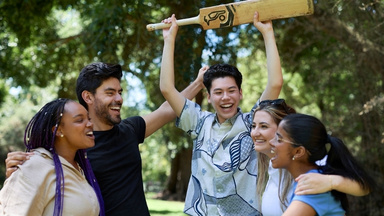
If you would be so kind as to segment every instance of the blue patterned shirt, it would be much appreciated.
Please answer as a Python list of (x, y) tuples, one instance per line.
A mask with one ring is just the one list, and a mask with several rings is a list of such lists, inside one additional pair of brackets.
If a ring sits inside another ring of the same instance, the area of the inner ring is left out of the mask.
[(250, 133), (252, 118), (251, 113), (243, 113), (238, 107), (238, 113), (234, 116), (221, 124), (219, 123), (215, 113), (202, 111), (199, 105), (187, 99), (181, 115), (177, 120), (176, 125), (180, 128), (188, 133), (193, 139), (193, 146), (191, 175), (186, 196), (184, 213), (191, 215), (229, 215), (233, 216), (238, 215), (244, 216), (249, 215), (261, 215), (257, 209), (259, 208), (259, 200), (256, 192), (257, 174), (257, 161), (256, 152), (253, 147), (253, 143)]

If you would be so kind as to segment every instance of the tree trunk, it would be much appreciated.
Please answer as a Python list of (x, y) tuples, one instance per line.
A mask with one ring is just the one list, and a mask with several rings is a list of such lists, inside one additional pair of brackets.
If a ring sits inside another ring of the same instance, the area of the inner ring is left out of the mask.
[(171, 162), (171, 172), (165, 189), (162, 194), (161, 199), (170, 200), (184, 201), (186, 195), (190, 174), (191, 176), (191, 168), (192, 148), (186, 149), (184, 148), (178, 152)]

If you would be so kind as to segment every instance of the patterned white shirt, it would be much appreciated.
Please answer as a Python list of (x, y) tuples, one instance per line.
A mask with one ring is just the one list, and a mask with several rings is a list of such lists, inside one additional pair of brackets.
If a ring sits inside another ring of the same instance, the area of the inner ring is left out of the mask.
[[(220, 124), (215, 113), (202, 111), (199, 105), (187, 99), (181, 115), (177, 120), (176, 126), (187, 132), (193, 139), (193, 146), (191, 176), (188, 187), (184, 212), (190, 215), (228, 215), (232, 216), (239, 215), (243, 216), (250, 215), (261, 215), (258, 210), (259, 202), (256, 192), (257, 172), (257, 158), (250, 133), (252, 118), (251, 113), (243, 113), (238, 107), (238, 113), (233, 117)], [(253, 109), (254, 110), (258, 103), (256, 103)]]

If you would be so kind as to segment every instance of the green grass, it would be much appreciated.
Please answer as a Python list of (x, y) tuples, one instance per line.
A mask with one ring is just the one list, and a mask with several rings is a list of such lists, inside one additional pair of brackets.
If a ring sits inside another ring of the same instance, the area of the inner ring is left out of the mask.
[(150, 213), (151, 216), (181, 216), (186, 215), (183, 213), (184, 203), (185, 202), (169, 201), (154, 199), (149, 196), (147, 196), (147, 202)]

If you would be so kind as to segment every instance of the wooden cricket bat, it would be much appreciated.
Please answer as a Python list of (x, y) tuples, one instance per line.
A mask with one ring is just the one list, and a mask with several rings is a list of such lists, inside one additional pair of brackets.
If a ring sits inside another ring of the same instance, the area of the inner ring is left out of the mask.
[[(209, 7), (201, 8), (199, 15), (195, 17), (177, 20), (177, 24), (180, 26), (195, 24), (200, 24), (204, 30), (235, 26), (253, 22), (254, 11), (259, 11), (259, 20), (263, 21), (308, 15), (314, 14), (314, 9), (313, 0), (246, 0), (248, 1), (243, 1), (232, 3)], [(147, 24), (147, 30), (151, 31), (170, 27), (170, 24), (156, 23), (156, 24)]]

